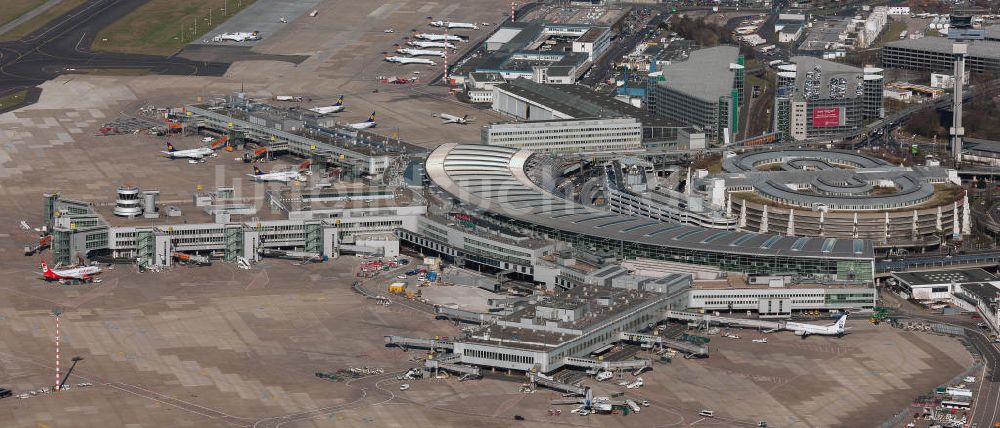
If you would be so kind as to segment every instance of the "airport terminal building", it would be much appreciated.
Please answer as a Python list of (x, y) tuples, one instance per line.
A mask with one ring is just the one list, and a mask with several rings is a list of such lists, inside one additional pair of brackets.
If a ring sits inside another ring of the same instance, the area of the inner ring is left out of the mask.
[(266, 256), (287, 257), (315, 260), (338, 257), (342, 252), (393, 256), (399, 253), (399, 243), (393, 232), (399, 228), (416, 228), (418, 218), (426, 212), (426, 204), (414, 193), (386, 188), (354, 188), (330, 189), (310, 194), (285, 191), (268, 191), (263, 202), (238, 197), (230, 187), (195, 194), (190, 204), (159, 204), (157, 191), (142, 191), (135, 187), (119, 188), (115, 204), (96, 204), (68, 199), (56, 194), (45, 195), (45, 220), (52, 230), (54, 262), (67, 264), (81, 256), (109, 262), (134, 263), (147, 267), (171, 266), (180, 254), (210, 255), (231, 263), (241, 258), (252, 262)]
[(872, 280), (874, 267), (874, 251), (870, 241), (859, 239), (797, 237), (771, 234), (712, 229), (675, 223), (666, 223), (642, 217), (614, 213), (580, 205), (557, 196), (530, 177), (539, 175), (540, 159), (527, 150), (477, 145), (444, 144), (433, 151), (426, 162), (426, 171), (441, 196), (452, 198), (462, 210), (493, 224), (502, 224), (525, 235), (549, 239), (569, 244), (573, 247), (619, 259), (646, 258), (712, 266), (725, 271), (753, 274), (769, 274), (777, 272), (796, 272), (856, 280)]

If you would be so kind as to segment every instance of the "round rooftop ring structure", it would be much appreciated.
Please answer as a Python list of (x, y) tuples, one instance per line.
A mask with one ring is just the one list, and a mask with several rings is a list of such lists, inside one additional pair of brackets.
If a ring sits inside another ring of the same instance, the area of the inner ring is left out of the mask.
[(723, 173), (709, 178), (724, 180), (728, 215), (738, 216), (739, 229), (761, 232), (776, 232), (790, 235), (871, 239), (877, 247), (931, 247), (940, 244), (942, 235), (960, 233), (968, 228), (968, 216), (962, 217), (962, 209), (969, 209), (955, 171), (935, 166), (895, 166), (881, 159), (856, 152), (809, 149), (758, 151), (729, 156), (722, 161)]
[[(930, 177), (924, 172), (894, 166), (880, 159), (852, 152), (813, 150), (781, 150), (777, 151), (753, 152), (724, 159), (722, 167), (724, 171), (731, 174), (743, 174), (755, 193), (770, 202), (790, 207), (836, 211), (879, 211), (914, 207), (929, 202), (935, 195), (935, 184), (943, 184), (945, 176)], [(741, 181), (735, 175), (732, 181)], [(777, 167), (777, 171), (767, 169)]]

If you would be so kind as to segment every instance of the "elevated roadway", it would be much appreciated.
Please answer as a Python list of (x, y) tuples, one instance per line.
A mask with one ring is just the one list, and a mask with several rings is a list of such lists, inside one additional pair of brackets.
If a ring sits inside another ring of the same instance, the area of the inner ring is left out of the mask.
[(888, 277), (893, 272), (910, 272), (960, 268), (993, 267), (1000, 266), (1000, 252), (988, 252), (986, 253), (956, 255), (952, 256), (940, 255), (925, 257), (919, 257), (888, 261), (875, 261), (875, 277)]

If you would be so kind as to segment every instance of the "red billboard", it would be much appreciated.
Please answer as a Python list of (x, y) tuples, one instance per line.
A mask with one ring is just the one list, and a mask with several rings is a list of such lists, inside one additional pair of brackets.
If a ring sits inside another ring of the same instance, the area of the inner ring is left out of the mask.
[(826, 108), (814, 108), (812, 115), (812, 126), (815, 128), (839, 126), (843, 125), (841, 111), (841, 107), (828, 107)]

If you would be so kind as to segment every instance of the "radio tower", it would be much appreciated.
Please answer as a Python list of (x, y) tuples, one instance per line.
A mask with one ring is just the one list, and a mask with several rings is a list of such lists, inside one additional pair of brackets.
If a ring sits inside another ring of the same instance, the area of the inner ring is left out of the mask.
[(55, 308), (52, 312), (55, 318), (55, 385), (54, 390), (59, 392), (60, 388), (61, 379), (60, 366), (60, 352), (59, 348), (60, 342), (59, 318), (63, 311), (59, 308)]
[(962, 160), (964, 129), (962, 121), (963, 107), (963, 82), (965, 70), (965, 63), (969, 41), (985, 39), (985, 30), (973, 28), (971, 12), (955, 10), (950, 16), (950, 26), (947, 37), (953, 41), (953, 54), (955, 62), (954, 71), (953, 114), (952, 125), (949, 130), (951, 138), (951, 149), (956, 167)]
[(444, 61), (444, 77), (446, 85), (450, 88), (451, 84), (449, 76), (448, 57), (448, 51), (447, 44), (449, 43), (448, 36), (448, 27), (445, 23), (444, 30), (444, 42), (445, 46), (443, 50), (444, 52), (443, 63)]

